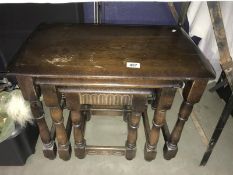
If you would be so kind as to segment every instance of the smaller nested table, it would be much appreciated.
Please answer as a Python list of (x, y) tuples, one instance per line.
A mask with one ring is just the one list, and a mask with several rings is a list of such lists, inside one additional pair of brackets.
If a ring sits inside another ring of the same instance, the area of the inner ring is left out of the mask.
[[(171, 26), (122, 26), (92, 25), (74, 25), (59, 24), (40, 26), (27, 40), (8, 69), (8, 74), (17, 77), (18, 83), (26, 100), (30, 101), (32, 112), (38, 124), (42, 141), (44, 145), (44, 155), (51, 159), (55, 158), (56, 150), (55, 137), (57, 141), (59, 157), (65, 160), (69, 160), (71, 152), (69, 138), (72, 127), (74, 134), (74, 145), (75, 155), (79, 158), (84, 158), (86, 154), (104, 154), (125, 155), (127, 159), (134, 159), (136, 151), (137, 130), (141, 116), (143, 116), (146, 136), (145, 153), (145, 160), (153, 160), (156, 155), (156, 149), (161, 127), (165, 138), (164, 157), (168, 159), (175, 157), (179, 140), (185, 123), (189, 116), (195, 103), (199, 102), (209, 79), (214, 78), (215, 74), (210, 64), (195, 45), (181, 29)], [(128, 134), (125, 145), (120, 147), (102, 146), (88, 146), (84, 135), (86, 121), (90, 120), (91, 115), (100, 114), (123, 115), (128, 127)], [(170, 109), (177, 89), (183, 87), (183, 99), (176, 123), (170, 135), (165, 119), (166, 111)], [(45, 120), (43, 108), (40, 99), (41, 94), (45, 103), (49, 107), (53, 125), (50, 132)], [(148, 100), (152, 101), (152, 106), (155, 110), (151, 128), (150, 128), (146, 111)], [(63, 117), (63, 107), (70, 109), (70, 115), (65, 128)]]

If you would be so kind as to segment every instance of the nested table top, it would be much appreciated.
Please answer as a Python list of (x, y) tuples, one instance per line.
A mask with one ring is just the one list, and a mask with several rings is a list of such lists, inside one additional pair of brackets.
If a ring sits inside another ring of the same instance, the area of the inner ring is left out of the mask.
[(72, 78), (83, 77), (92, 78), (96, 77), (101, 78), (137, 78), (161, 80), (178, 80), (207, 79), (214, 78), (215, 74), (210, 64), (191, 40), (185, 35), (183, 31), (172, 26), (128, 26), (88, 25), (74, 25), (57, 24), (55, 25), (45, 25), (38, 28), (30, 37), (22, 47), (9, 67), (9, 74), (16, 75), (28, 75), (36, 77), (53, 78)]

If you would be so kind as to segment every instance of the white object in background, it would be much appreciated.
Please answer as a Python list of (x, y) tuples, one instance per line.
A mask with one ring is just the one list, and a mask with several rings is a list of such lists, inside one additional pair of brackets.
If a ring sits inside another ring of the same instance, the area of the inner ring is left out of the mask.
[[(187, 14), (188, 20), (190, 25), (189, 34), (192, 36), (197, 36), (203, 39), (199, 42), (199, 47), (207, 58), (208, 58), (210, 62), (213, 66), (216, 72), (216, 80), (218, 79), (221, 73), (221, 69), (219, 59), (219, 54), (214, 34), (213, 30), (210, 16), (207, 4), (206, 2), (192, 2), (189, 7)], [(229, 49), (232, 58), (233, 54), (233, 18), (232, 20), (233, 14), (233, 2), (220, 2), (221, 10), (223, 18), (223, 21), (227, 38)]]
[(20, 90), (13, 90), (15, 91), (11, 91), (10, 94), (11, 95), (9, 100), (6, 105), (6, 112), (8, 116), (9, 117), (13, 119), (13, 121), (18, 122), (21, 126), (25, 126), (27, 122), (32, 122), (33, 119), (31, 111), (29, 102), (25, 101)]

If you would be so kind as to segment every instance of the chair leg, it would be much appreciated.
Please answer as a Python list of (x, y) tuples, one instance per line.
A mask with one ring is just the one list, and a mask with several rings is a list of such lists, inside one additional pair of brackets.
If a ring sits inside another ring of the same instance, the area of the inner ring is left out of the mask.
[(208, 161), (209, 158), (222, 132), (223, 128), (224, 128), (227, 121), (230, 115), (232, 110), (233, 110), (233, 94), (232, 94), (229, 99), (229, 100), (226, 104), (220, 117), (216, 127), (208, 145), (206, 152), (204, 154), (200, 164), (201, 166), (205, 166)]

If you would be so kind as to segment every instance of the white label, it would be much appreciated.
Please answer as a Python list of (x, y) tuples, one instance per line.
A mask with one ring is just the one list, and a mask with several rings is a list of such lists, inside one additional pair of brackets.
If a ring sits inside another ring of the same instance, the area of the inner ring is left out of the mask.
[(140, 63), (131, 62), (127, 62), (127, 63), (126, 67), (131, 68), (140, 68)]

